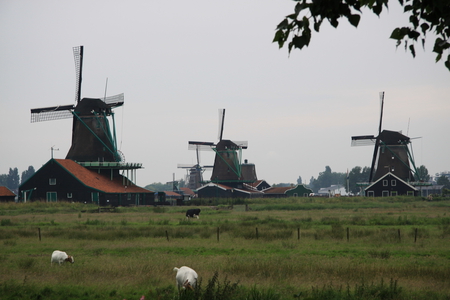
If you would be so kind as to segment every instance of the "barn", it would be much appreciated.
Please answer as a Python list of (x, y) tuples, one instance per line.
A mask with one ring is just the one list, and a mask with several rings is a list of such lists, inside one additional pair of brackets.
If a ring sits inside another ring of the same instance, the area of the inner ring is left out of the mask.
[(52, 158), (44, 165), (31, 177), (19, 187), (19, 201), (25, 202), (30, 201), (45, 200), (49, 202), (63, 201), (67, 201), (89, 203), (96, 203), (102, 206), (154, 205), (154, 192), (147, 190), (136, 185), (125, 176), (120, 174), (117, 168), (117, 164), (109, 169), (105, 165), (103, 169), (97, 169), (87, 168), (76, 162), (70, 159), (54, 159)]
[(366, 196), (373, 197), (403, 196), (419, 196), (419, 190), (413, 186), (401, 179), (397, 176), (390, 172), (388, 172), (377, 180), (371, 184), (364, 190)]

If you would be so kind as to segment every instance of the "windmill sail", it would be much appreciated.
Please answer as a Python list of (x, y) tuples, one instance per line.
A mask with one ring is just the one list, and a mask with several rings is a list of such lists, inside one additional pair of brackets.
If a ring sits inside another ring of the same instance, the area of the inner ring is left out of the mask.
[(76, 94), (75, 105), (63, 105), (31, 109), (31, 122), (37, 122), (69, 118), (73, 118), (72, 137), (72, 144), (66, 158), (81, 162), (103, 161), (116, 162), (121, 160), (121, 156), (118, 151), (115, 136), (115, 132), (114, 123), (111, 129), (108, 118), (111, 116), (114, 122), (114, 117), (113, 109), (124, 104), (124, 93), (112, 96), (106, 97), (103, 100), (98, 98), (85, 98), (81, 99), (81, 90), (84, 46), (73, 47), (76, 75)]

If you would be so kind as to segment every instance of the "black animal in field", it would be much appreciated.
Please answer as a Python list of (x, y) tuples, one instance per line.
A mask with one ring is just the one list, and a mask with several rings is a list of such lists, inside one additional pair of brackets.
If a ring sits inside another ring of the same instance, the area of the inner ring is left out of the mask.
[(199, 219), (199, 215), (201, 211), (201, 209), (188, 209), (186, 213), (186, 217), (187, 219), (197, 217), (195, 218)]

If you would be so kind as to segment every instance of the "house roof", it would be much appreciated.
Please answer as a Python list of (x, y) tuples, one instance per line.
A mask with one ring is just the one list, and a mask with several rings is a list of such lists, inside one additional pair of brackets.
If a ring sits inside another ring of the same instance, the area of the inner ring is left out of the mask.
[(171, 191), (165, 191), (163, 192), (167, 195), (165, 196), (176, 197), (181, 197), (181, 195), (175, 192)]
[(179, 189), (182, 191), (183, 191), (184, 194), (187, 195), (195, 196), (195, 194), (190, 188), (184, 187)]
[(0, 186), (0, 197), (14, 197), (16, 196), (15, 193), (10, 190), (5, 186)]
[(295, 188), (290, 186), (288, 187), (271, 187), (267, 189), (264, 190), (264, 193), (267, 194), (285, 194), (286, 192), (287, 191), (292, 189)]
[(246, 184), (255, 188), (259, 187), (258, 186), (264, 182), (265, 182), (269, 185), (265, 180), (257, 180), (251, 183)]
[(116, 177), (112, 180), (108, 177), (98, 173), (96, 171), (90, 170), (80, 165), (74, 161), (69, 159), (54, 159), (58, 164), (70, 173), (81, 182), (85, 185), (94, 189), (108, 193), (154, 193), (151, 191), (132, 184), (125, 186), (123, 184), (123, 176)]
[(257, 190), (244, 188), (235, 188), (227, 186), (222, 184), (214, 183), (211, 182), (199, 188), (198, 190), (209, 187), (217, 187), (223, 190), (233, 190), (238, 191), (243, 193), (252, 194), (263, 194), (262, 192)]
[(418, 189), (406, 182), (397, 176), (390, 172), (387, 173), (381, 177), (376, 181), (371, 184), (367, 187), (364, 189), (366, 190), (370, 189), (372, 187), (385, 178), (385, 177), (390, 176), (394, 177), (395, 178), (412, 189), (416, 191), (418, 191)]

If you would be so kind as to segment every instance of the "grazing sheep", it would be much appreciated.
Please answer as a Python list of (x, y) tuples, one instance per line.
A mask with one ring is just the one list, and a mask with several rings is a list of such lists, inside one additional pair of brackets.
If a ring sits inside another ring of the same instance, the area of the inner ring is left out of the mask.
[(178, 268), (175, 267), (173, 270), (177, 272), (176, 276), (177, 286), (180, 291), (181, 288), (185, 289), (189, 289), (193, 290), (193, 288), (195, 288), (197, 281), (198, 276), (196, 272), (192, 269), (188, 267), (184, 266)]
[(65, 252), (57, 250), (56, 250), (52, 253), (51, 260), (51, 264), (55, 263), (59, 263), (59, 265), (60, 265), (66, 261), (73, 263), (74, 263), (74, 259), (73, 256), (70, 256)]

